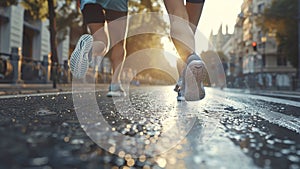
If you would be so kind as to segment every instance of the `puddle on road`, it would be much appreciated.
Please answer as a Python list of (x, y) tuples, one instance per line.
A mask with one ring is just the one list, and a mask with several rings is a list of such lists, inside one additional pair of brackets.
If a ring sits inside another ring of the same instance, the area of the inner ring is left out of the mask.
[[(7, 153), (0, 153), (0, 158), (8, 162), (7, 165), (1, 163), (0, 168), (11, 168), (8, 166), (15, 166), (15, 168), (33, 167), (48, 168), (46, 167), (61, 168), (65, 167), (74, 168), (95, 168), (101, 166), (112, 168), (122, 167), (149, 168), (187, 168), (185, 158), (188, 157), (197, 164), (213, 163), (216, 161), (210, 161), (209, 156), (198, 155), (189, 157), (184, 146), (192, 140), (182, 139), (181, 143), (171, 149), (168, 153), (152, 158), (142, 155), (135, 159), (129, 154), (124, 151), (130, 149), (136, 145), (128, 145), (125, 150), (121, 152), (114, 146), (110, 146), (108, 152), (98, 147), (86, 134), (81, 127), (87, 127), (91, 128), (96, 127), (101, 124), (97, 123), (92, 126), (80, 126), (73, 108), (71, 96), (43, 96), (36, 98), (28, 98), (24, 100), (20, 100), (16, 99), (10, 102), (2, 103), (9, 107), (1, 110), (0, 131), (2, 137), (0, 148)], [(205, 117), (210, 118), (218, 118), (225, 111), (229, 112), (224, 114), (221, 123), (225, 126), (226, 132), (225, 136), (231, 139), (236, 145), (240, 146), (244, 153), (250, 156), (258, 166), (276, 168), (299, 168), (300, 145), (296, 134), (286, 129), (273, 125), (262, 119), (235, 108), (216, 103), (216, 105), (212, 104), (201, 112), (203, 115), (197, 123), (198, 128), (192, 133), (193, 137), (198, 131), (203, 131)], [(139, 112), (144, 115), (144, 118), (140, 118), (139, 113), (134, 114), (128, 110), (128, 117), (122, 119), (112, 104), (112, 100), (105, 97), (105, 94), (101, 93), (102, 97), (97, 97), (101, 102), (100, 109), (103, 114), (114, 127), (111, 133), (121, 133), (131, 136), (142, 133), (143, 136), (148, 137), (149, 142), (154, 141), (159, 137), (164, 126), (168, 126), (168, 118), (177, 118), (176, 114), (169, 113), (178, 108), (175, 106), (161, 106), (154, 101), (149, 100), (148, 95), (133, 95), (132, 100), (139, 99), (134, 102), (134, 108)], [(112, 145), (116, 144), (114, 140), (104, 136), (103, 141), (107, 142)], [(186, 112), (185, 117), (193, 117), (193, 115)], [(212, 128), (210, 133), (205, 133), (208, 136), (212, 135), (214, 130)], [(56, 112), (56, 114), (46, 115), (49, 112)], [(218, 111), (223, 112), (218, 115), (213, 113)], [(198, 133), (200, 138), (202, 133)], [(212, 149), (212, 154), (216, 150)], [(38, 117), (37, 114), (43, 114)]]
[[(92, 112), (89, 107), (83, 107), (77, 110), (77, 114), (80, 118), (83, 128), (91, 138), (100, 146), (105, 149), (114, 149), (114, 152), (118, 152), (123, 151), (132, 155), (133, 156), (138, 156), (143, 155), (151, 157), (169, 150), (178, 144), (186, 135), (193, 125), (193, 118), (183, 116), (179, 118), (178, 112), (177, 101), (174, 99), (170, 100), (168, 96), (159, 94), (160, 90), (150, 92), (140, 91), (131, 94), (130, 100), (115, 100), (115, 104), (111, 104), (111, 99), (98, 98), (99, 108), (99, 112)], [(185, 106), (185, 111), (189, 111)], [(100, 119), (104, 118), (106, 122)], [(103, 123), (109, 123), (107, 125)], [(109, 141), (105, 141), (106, 138)], [(132, 145), (136, 145), (133, 148)]]
[(241, 148), (247, 155), (251, 156), (256, 164), (261, 167), (266, 168), (287, 168), (300, 169), (300, 143), (299, 136), (297, 133), (270, 123), (267, 121), (255, 115), (245, 112), (239, 112), (239, 110), (229, 111), (228, 114), (225, 114), (221, 122), (225, 126), (226, 130), (225, 136), (230, 138), (234, 143), (241, 147)]
[(293, 116), (299, 118), (300, 118), (299, 107), (297, 107), (289, 105), (276, 103), (272, 103), (265, 101), (259, 101), (261, 106), (262, 107), (269, 110), (273, 110), (273, 111), (287, 115)]
[[(117, 167), (123, 167), (152, 168), (187, 168), (185, 158), (194, 158), (188, 154), (194, 147), (189, 147), (189, 150), (183, 148), (190, 140), (186, 140), (186, 135), (190, 130), (185, 128), (183, 133), (178, 132), (174, 126), (174, 119), (181, 119), (183, 124), (193, 127), (192, 118), (202, 110), (203, 116), (211, 116), (211, 114), (203, 112), (205, 110), (198, 107), (187, 108), (184, 102), (177, 106), (176, 96), (173, 92), (171, 97), (165, 97), (159, 94), (160, 90), (156, 91), (146, 91), (143, 90), (131, 93), (130, 102), (121, 101), (126, 105), (126, 109), (118, 109), (112, 103), (113, 100), (105, 97), (97, 98), (99, 109), (98, 115), (101, 114), (109, 124), (111, 128), (103, 128), (101, 122), (91, 114), (84, 112), (80, 113), (81, 118), (87, 118), (91, 121), (87, 123), (81, 123), (83, 128), (94, 141), (103, 144), (104, 142), (108, 152), (112, 154), (104, 158), (105, 162)], [(193, 139), (200, 140), (202, 136), (201, 129), (205, 127), (204, 118), (197, 123), (198, 128), (193, 130), (198, 133), (190, 137)], [(126, 135), (132, 138), (142, 138), (141, 140), (119, 139), (118, 134)], [(161, 146), (154, 148), (150, 146), (163, 140), (165, 147)], [(214, 129), (210, 129), (210, 133), (206, 133), (207, 138), (213, 133)], [(162, 135), (168, 132), (164, 138)], [(178, 111), (184, 111), (179, 114)], [(216, 127), (216, 125), (208, 125)], [(155, 158), (151, 158), (154, 154)], [(182, 105), (184, 108), (180, 109)], [(197, 134), (198, 138), (195, 138)], [(87, 106), (84, 110), (89, 107)]]
[(39, 116), (45, 116), (56, 115), (57, 113), (53, 111), (47, 110), (49, 109), (40, 108), (37, 112), (36, 110), (36, 115)]

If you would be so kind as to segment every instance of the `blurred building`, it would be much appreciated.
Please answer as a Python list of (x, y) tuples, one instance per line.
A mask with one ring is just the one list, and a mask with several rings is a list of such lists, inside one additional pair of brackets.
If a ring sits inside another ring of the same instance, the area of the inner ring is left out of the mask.
[(210, 35), (209, 40), (208, 50), (213, 51), (222, 51), (223, 46), (228, 42), (233, 35), (228, 33), (228, 26), (226, 26), (226, 31), (224, 35), (223, 30), (223, 25), (221, 25), (217, 33), (218, 34), (213, 34), (213, 30)]
[[(28, 10), (27, 12), (20, 4), (7, 7), (0, 7), (0, 53), (10, 53), (12, 47), (18, 47), (22, 49), (22, 54), (25, 59), (39, 61), (43, 60), (43, 56), (50, 54), (50, 34), (48, 29), (49, 23), (48, 19), (44, 21), (38, 20), (33, 20), (30, 15)], [(67, 36), (64, 41), (60, 42), (58, 45), (58, 50), (59, 64), (63, 64), (65, 60), (68, 60), (69, 56), (69, 37)]]
[(233, 35), (222, 34), (220, 29), (217, 35), (211, 35), (210, 42), (211, 44), (208, 50), (221, 51), (229, 58), (228, 64), (230, 65), (229, 74), (234, 77), (230, 81), (234, 87), (258, 88), (271, 89), (292, 89), (293, 83), (292, 79), (296, 74), (296, 70), (287, 59), (286, 55), (279, 50), (276, 41), (274, 32), (264, 32), (256, 21), (258, 16), (263, 13), (265, 9), (271, 4), (272, 0), (244, 0), (241, 6), (241, 12), (238, 16), (236, 22)]
[(223, 33), (223, 25), (221, 25), (217, 33), (218, 34), (213, 34), (213, 30), (211, 33), (209, 39), (208, 51), (221, 52), (223, 55), (224, 53), (225, 58), (222, 58), (223, 66), (225, 70), (225, 74), (229, 76), (231, 74), (232, 74), (230, 69), (226, 69), (229, 67), (230, 67), (230, 60), (232, 60), (233, 54), (232, 56), (233, 51), (232, 46), (233, 41), (232, 40), (233, 34), (230, 34), (228, 31), (228, 26), (226, 26), (225, 31), (225, 33)]

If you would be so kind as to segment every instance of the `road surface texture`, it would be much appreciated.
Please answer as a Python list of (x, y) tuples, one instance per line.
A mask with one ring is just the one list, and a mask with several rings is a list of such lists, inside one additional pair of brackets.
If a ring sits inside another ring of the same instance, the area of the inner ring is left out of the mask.
[[(207, 95), (204, 100), (197, 102), (177, 102), (173, 86), (154, 86), (152, 87), (132, 87), (127, 94), (127, 99), (117, 99), (107, 98), (105, 89), (96, 89), (97, 92), (72, 93), (68, 92), (14, 96), (1, 96), (0, 103), (0, 134), (1, 138), (0, 147), (0, 168), (7, 169), (51, 169), (78, 168), (82, 169), (121, 168), (152, 168), (156, 169), (165, 168), (175, 169), (226, 168), (230, 169), (251, 168), (267, 168), (300, 169), (300, 102), (266, 97), (235, 93), (210, 88), (206, 89)], [(95, 99), (96, 103), (88, 102), (83, 97), (90, 96)]]

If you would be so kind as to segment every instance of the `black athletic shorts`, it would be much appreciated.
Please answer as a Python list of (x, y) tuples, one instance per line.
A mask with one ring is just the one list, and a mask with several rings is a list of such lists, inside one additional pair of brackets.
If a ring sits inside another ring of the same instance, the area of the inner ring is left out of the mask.
[(186, 2), (193, 3), (204, 3), (206, 1), (204, 0), (186, 0)]
[(108, 9), (104, 9), (101, 5), (93, 3), (94, 4), (85, 4), (83, 9), (82, 10), (84, 24), (95, 23), (103, 23), (106, 21), (112, 21), (118, 19), (122, 17), (127, 16), (127, 12), (117, 11)]

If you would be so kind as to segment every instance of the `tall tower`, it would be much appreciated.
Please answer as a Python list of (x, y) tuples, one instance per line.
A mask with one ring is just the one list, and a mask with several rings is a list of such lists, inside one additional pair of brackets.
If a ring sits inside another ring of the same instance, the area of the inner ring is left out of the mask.
[(216, 50), (219, 51), (222, 49), (223, 44), (224, 40), (224, 36), (222, 31), (223, 27), (223, 25), (221, 24), (219, 29), (218, 32), (216, 42)]

